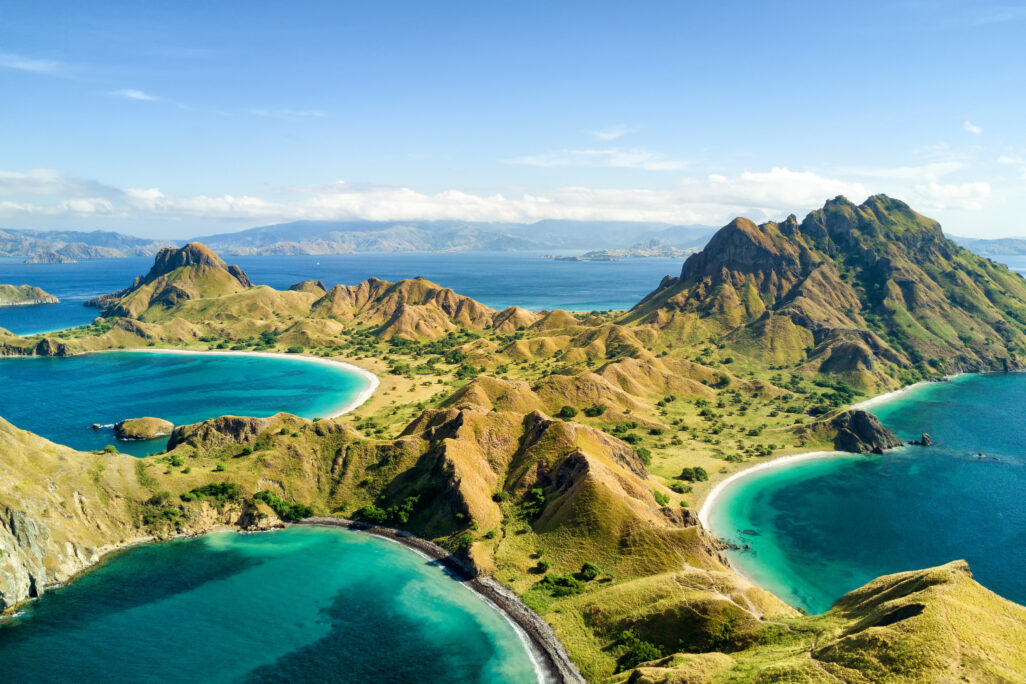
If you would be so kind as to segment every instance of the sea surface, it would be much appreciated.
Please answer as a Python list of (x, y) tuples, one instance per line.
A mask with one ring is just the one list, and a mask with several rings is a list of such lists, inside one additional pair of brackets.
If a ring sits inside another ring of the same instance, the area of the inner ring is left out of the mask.
[(7, 682), (329, 682), (507, 683), (522, 684), (539, 681), (524, 643), (505, 618), (433, 562), (397, 544), (356, 532), (326, 528), (292, 528), (280, 531), (251, 534), (217, 532), (193, 539), (138, 547), (122, 552), (67, 586), (28, 604), (23, 616), (0, 624), (0, 679)]
[[(628, 309), (656, 288), (664, 275), (679, 275), (683, 260), (665, 258), (633, 259), (611, 262), (567, 262), (541, 258), (541, 253), (530, 252), (464, 253), (375, 253), (352, 255), (227, 257), (226, 261), (240, 265), (254, 283), (282, 289), (302, 280), (320, 280), (329, 288), (337, 284), (356, 284), (372, 276), (391, 281), (421, 276), (499, 310), (513, 304), (533, 310), (561, 308), (571, 311)], [(89, 324), (100, 312), (82, 304), (94, 296), (130, 286), (134, 277), (148, 272), (154, 260), (148, 256), (120, 259), (85, 260), (71, 264), (24, 264), (21, 259), (0, 258), (0, 283), (37, 285), (62, 300), (56, 305), (0, 308), (0, 327), (24, 335)]]
[(822, 613), (844, 594), (881, 575), (939, 565), (957, 559), (966, 559), (979, 583), (1009, 599), (1026, 605), (1026, 373), (966, 375), (947, 382), (922, 385), (869, 409), (904, 442), (929, 432), (936, 446), (899, 448), (882, 456), (849, 455), (797, 462), (751, 474), (728, 487), (711, 512), (710, 525), (717, 535), (751, 550), (727, 552), (743, 573), (788, 602), (812, 613)]
[[(215, 353), (105, 352), (65, 358), (27, 357), (0, 357), (0, 416), (17, 426), (79, 450), (101, 449), (112, 443), (122, 452), (140, 456), (163, 451), (167, 439), (117, 442), (110, 426), (120, 420), (145, 416), (159, 417), (181, 425), (223, 415), (266, 417), (282, 411), (308, 418), (335, 415), (369, 386), (366, 378), (342, 366), (286, 357), (257, 357)], [(109, 426), (101, 430), (90, 429), (93, 423)]]

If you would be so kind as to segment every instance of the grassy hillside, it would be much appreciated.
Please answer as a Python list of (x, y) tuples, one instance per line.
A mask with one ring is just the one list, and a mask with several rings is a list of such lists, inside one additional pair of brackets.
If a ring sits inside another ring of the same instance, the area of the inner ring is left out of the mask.
[[(981, 682), (1023, 671), (1017, 650), (1026, 611), (983, 590), (960, 564), (878, 581), (846, 597), (826, 616), (804, 617), (733, 572), (694, 512), (717, 480), (772, 456), (834, 446), (861, 450), (890, 445), (887, 434), (844, 406), (869, 393), (953, 370), (1016, 367), (1021, 363), (1019, 312), (1026, 300), (1022, 278), (948, 243), (935, 224), (895, 201), (878, 196), (857, 207), (840, 198), (806, 218), (759, 226), (740, 218), (719, 231), (707, 247), (630, 312), (496, 311), (423, 279), (336, 286), (307, 281), (285, 291), (251, 286), (243, 273), (198, 244), (160, 254), (152, 272), (105, 300), (104, 314), (88, 327), (28, 339), (0, 333), (2, 353), (59, 355), (99, 349), (157, 347), (291, 352), (350, 361), (381, 376), (379, 391), (351, 415), (310, 422), (283, 414), (269, 419), (225, 417), (175, 429), (166, 453), (138, 460), (111, 454), (78, 454), (0, 424), (31, 451), (53, 452), (37, 466), (1, 452), (0, 462), (35, 499), (12, 487), (0, 500), (6, 511), (46, 525), (51, 539), (71, 541), (80, 558), (93, 558), (104, 543), (206, 529), (215, 524), (265, 526), (311, 513), (351, 517), (404, 528), (438, 542), (520, 593), (553, 626), (589, 680), (604, 681), (927, 681), (947, 676)], [(49, 513), (68, 495), (47, 493), (42, 484), (52, 469), (60, 490), (105, 503), (87, 511), (99, 523), (90, 529)], [(4, 542), (8, 561), (28, 575), (65, 547), (25, 544), (14, 530)], [(30, 594), (28, 580), (4, 589), (8, 604)]]

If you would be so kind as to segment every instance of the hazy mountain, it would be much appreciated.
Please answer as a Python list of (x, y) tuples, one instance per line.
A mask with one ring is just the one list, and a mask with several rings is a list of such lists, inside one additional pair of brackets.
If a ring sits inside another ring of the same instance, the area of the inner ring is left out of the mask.
[(41, 231), (0, 229), (0, 256), (15, 257), (24, 257), (35, 263), (58, 263), (69, 260), (154, 255), (163, 247), (173, 245), (171, 241), (151, 240), (109, 231)]
[(1026, 255), (1026, 238), (1006, 238), (990, 239), (972, 238), (956, 236), (949, 236), (951, 240), (963, 247), (981, 256), (1009, 256)]
[(372, 221), (300, 221), (259, 227), (237, 232), (195, 238), (217, 251), (229, 254), (327, 254), (363, 252), (461, 251), (523, 251), (527, 250), (623, 248), (636, 243), (657, 238), (669, 245), (684, 248), (702, 246), (715, 230), (702, 226), (675, 226), (661, 223), (544, 220), (529, 224), (447, 221), (376, 222)]

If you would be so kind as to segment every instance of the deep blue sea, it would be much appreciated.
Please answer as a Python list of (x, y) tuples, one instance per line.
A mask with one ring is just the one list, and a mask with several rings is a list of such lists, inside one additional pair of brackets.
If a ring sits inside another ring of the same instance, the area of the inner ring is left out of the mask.
[(1026, 373), (962, 376), (949, 382), (926, 384), (870, 409), (904, 442), (928, 432), (937, 444), (932, 447), (905, 447), (880, 456), (845, 456), (798, 462), (757, 472), (730, 485), (709, 516), (713, 532), (725, 539), (752, 549), (728, 553), (743, 573), (788, 602), (814, 613), (825, 612), (838, 597), (880, 575), (938, 565), (957, 559), (967, 559), (978, 582), (1007, 598), (1026, 605)]
[[(657, 287), (663, 275), (679, 275), (682, 259), (632, 259), (613, 262), (566, 262), (540, 258), (542, 253), (469, 253), (374, 253), (357, 255), (228, 257), (226, 261), (240, 265), (254, 282), (282, 289), (302, 280), (318, 279), (330, 287), (336, 284), (356, 284), (372, 276), (391, 281), (422, 276), (497, 309), (515, 304), (533, 310), (560, 308), (572, 311), (627, 309)], [(71, 264), (24, 264), (21, 259), (0, 258), (0, 283), (37, 286), (58, 297), (62, 303), (54, 305), (0, 308), (0, 327), (25, 335), (88, 324), (98, 315), (98, 310), (81, 306), (89, 298), (129, 286), (135, 276), (147, 273), (153, 258), (139, 258), (87, 260)]]
[(197, 538), (134, 548), (119, 554), (67, 586), (27, 605), (24, 616), (0, 624), (0, 680), (7, 682), (314, 683), (416, 682), (426, 684), (475, 683), (525, 684), (538, 681), (529, 652), (510, 624), (496, 611), (429, 560), (395, 543), (355, 532), (326, 528), (294, 528), (250, 535), (222, 531)]
[(367, 379), (341, 366), (288, 357), (259, 357), (214, 353), (105, 352), (65, 358), (25, 357), (0, 358), (0, 416), (17, 426), (79, 450), (99, 449), (114, 443), (120, 451), (140, 456), (164, 450), (167, 439), (117, 442), (111, 429), (92, 430), (92, 424), (110, 425), (124, 419), (151, 415), (181, 425), (223, 415), (270, 416), (282, 410), (306, 418), (330, 416), (342, 409), (368, 387)]

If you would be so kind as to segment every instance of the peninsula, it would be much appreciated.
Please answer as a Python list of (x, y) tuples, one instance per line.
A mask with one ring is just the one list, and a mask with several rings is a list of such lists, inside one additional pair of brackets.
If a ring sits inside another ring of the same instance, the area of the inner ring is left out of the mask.
[(60, 356), (107, 349), (160, 348), (284, 352), (348, 361), (381, 377), (377, 391), (355, 412), (313, 422), (282, 413), (270, 418), (225, 417), (174, 427), (165, 452), (144, 458), (72, 451), (0, 421), (0, 465), (13, 476), (0, 479), (0, 608), (8, 610), (90, 566), (112, 549), (142, 540), (201, 532), (222, 524), (258, 530), (310, 517), (349, 519), (433, 541), (476, 576), (492, 578), (545, 620), (586, 680), (602, 682), (725, 681), (939, 681), (1025, 681), (1026, 610), (978, 585), (964, 561), (883, 577), (841, 598), (825, 615), (807, 617), (734, 572), (722, 552), (725, 544), (705, 530), (695, 512), (719, 481), (775, 457), (819, 450), (883, 451), (896, 441), (871, 415), (849, 406), (867, 397), (952, 373), (1021, 368), (1026, 360), (1026, 280), (950, 242), (935, 222), (882, 194), (857, 205), (840, 196), (804, 218), (758, 224), (738, 217), (628, 312), (590, 314), (491, 308), (423, 279), (332, 286), (309, 280), (282, 291), (252, 284), (245, 273), (199, 243), (159, 251), (152, 269), (122, 290), (97, 300), (102, 316), (89, 326), (40, 337), (0, 336), (2, 354)]
[(21, 306), (59, 303), (58, 298), (37, 287), (26, 285), (17, 286), (4, 284), (0, 284), (0, 307)]

